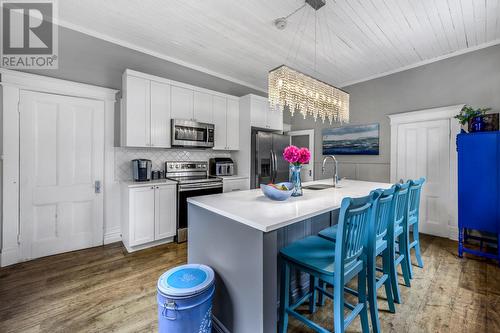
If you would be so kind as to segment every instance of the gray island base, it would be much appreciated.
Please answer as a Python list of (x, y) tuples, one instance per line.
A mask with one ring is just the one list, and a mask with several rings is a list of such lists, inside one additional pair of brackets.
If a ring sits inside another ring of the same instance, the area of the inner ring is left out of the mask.
[[(336, 222), (338, 209), (343, 197), (360, 197), (377, 188), (389, 188), (391, 184), (346, 180), (341, 183), (342, 187), (316, 191), (304, 190), (304, 196), (291, 199), (285, 202), (275, 202), (265, 198), (259, 190), (228, 193), (200, 197), (190, 198), (188, 208), (188, 262), (210, 265), (216, 273), (216, 291), (213, 308), (214, 325), (224, 332), (244, 333), (273, 332), (277, 330), (279, 295), (279, 276), (278, 257), (279, 249), (296, 240), (314, 234)], [(298, 296), (307, 282), (307, 277), (295, 276), (295, 287), (292, 292)], [(306, 184), (329, 183), (325, 180)]]

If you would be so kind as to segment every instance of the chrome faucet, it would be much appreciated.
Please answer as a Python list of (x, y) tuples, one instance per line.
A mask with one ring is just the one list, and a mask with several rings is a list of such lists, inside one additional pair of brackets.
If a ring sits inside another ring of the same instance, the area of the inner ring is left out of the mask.
[(337, 187), (338, 183), (338, 164), (336, 159), (335, 156), (331, 155), (328, 155), (324, 157), (322, 164), (322, 172), (324, 175), (325, 171), (325, 165), (328, 159), (331, 158), (334, 162), (333, 184), (333, 187)]

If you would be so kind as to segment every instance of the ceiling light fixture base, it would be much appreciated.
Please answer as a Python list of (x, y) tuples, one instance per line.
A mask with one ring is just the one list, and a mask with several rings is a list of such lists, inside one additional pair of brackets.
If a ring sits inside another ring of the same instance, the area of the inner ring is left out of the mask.
[(326, 1), (324, 0), (306, 0), (305, 2), (312, 7), (316, 11), (323, 7), (326, 3)]
[(287, 19), (285, 17), (281, 17), (274, 20), (274, 23), (275, 27), (279, 30), (284, 30), (287, 24)]

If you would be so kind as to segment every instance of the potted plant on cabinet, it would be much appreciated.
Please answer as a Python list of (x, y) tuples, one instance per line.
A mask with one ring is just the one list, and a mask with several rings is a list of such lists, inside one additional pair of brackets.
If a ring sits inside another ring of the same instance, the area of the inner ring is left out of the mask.
[(461, 110), (459, 114), (455, 116), (455, 117), (463, 127), (468, 123), (468, 132), (478, 132), (483, 131), (484, 125), (482, 117), (486, 114), (486, 112), (491, 110), (491, 108), (478, 108), (476, 109), (466, 104)]

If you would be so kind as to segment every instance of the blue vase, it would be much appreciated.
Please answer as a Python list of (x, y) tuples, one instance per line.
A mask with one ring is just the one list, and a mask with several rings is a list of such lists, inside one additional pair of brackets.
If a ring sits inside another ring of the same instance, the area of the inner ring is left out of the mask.
[(484, 124), (483, 119), (480, 115), (479, 117), (474, 117), (472, 120), (470, 128), (470, 132), (480, 132), (484, 130)]
[(295, 165), (291, 164), (290, 167), (290, 182), (293, 183), (294, 187), (294, 192), (293, 190), (292, 196), (296, 197), (304, 195), (303, 194), (301, 180), (301, 171), (302, 165)]

